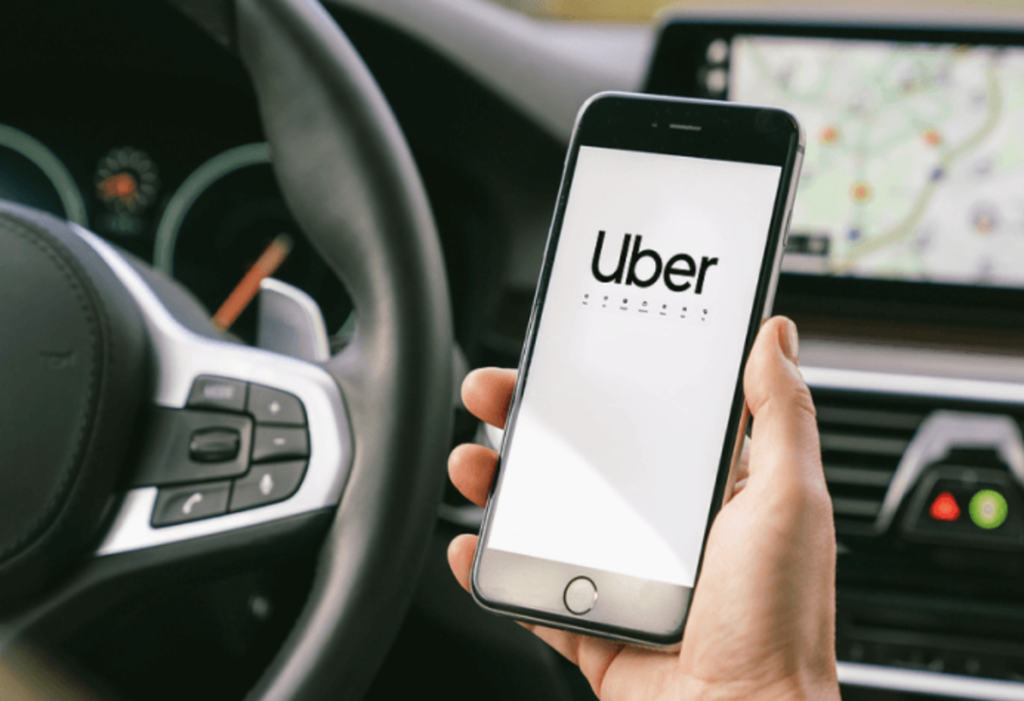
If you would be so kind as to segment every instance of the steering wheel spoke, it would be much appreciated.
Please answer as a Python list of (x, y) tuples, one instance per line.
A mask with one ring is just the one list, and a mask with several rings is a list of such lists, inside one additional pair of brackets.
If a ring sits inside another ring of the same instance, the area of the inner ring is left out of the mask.
[[(137, 476), (95, 554), (103, 556), (207, 536), (337, 505), (351, 464), (352, 440), (341, 392), (331, 375), (318, 365), (271, 352), (205, 337), (188, 330), (171, 314), (142, 277), (115, 249), (82, 228), (78, 232), (100, 255), (137, 302), (150, 338), (153, 405), (164, 410), (165, 422), (150, 422), (140, 458), (149, 463), (135, 467)], [(252, 455), (232, 455), (232, 460), (205, 461), (189, 446), (191, 436), (228, 424), (237, 436), (239, 419), (244, 446), (252, 446)], [(294, 482), (295, 463), (306, 463), (299, 480), (283, 499), (276, 491), (276, 482)], [(291, 435), (308, 431), (307, 449), (289, 453)], [(256, 481), (256, 500), (267, 504), (246, 508), (254, 499), (238, 499), (242, 490), (252, 491), (253, 476)], [(204, 421), (188, 426), (187, 416), (197, 416)], [(216, 471), (226, 463), (234, 469), (225, 474)]]
[[(8, 253), (7, 285), (31, 284), (5, 325), (9, 353), (0, 359), (8, 383), (19, 387), (9, 410), (23, 409), (23, 435), (0, 472), (28, 453), (41, 455), (36, 471), (61, 470), (70, 477), (29, 487), (16, 482), (9, 498), (2, 565), (10, 573), (0, 608), (0, 645), (27, 637), (53, 643), (90, 624), (134, 592), (203, 571), (226, 574), (313, 549), (331, 522), (351, 465), (353, 443), (341, 391), (333, 377), (317, 364), (203, 335), (184, 326), (142, 275), (142, 269), (89, 231), (26, 209), (0, 205), (0, 242)], [(43, 442), (66, 440), (39, 423), (56, 400), (82, 407), (75, 422), (93, 429), (89, 439), (70, 452), (47, 453)], [(24, 531), (18, 509), (35, 519), (42, 499), (63, 504), (47, 530)], [(32, 357), (40, 343), (69, 350), (44, 351), (42, 375), (13, 361)], [(53, 319), (42, 323), (37, 316), (37, 296), (46, 294)], [(84, 401), (72, 392), (83, 375), (92, 388)], [(34, 500), (28, 510), (18, 505), (18, 494)], [(86, 333), (64, 330), (76, 318)], [(65, 288), (53, 288), (56, 273), (63, 273)], [(49, 565), (57, 554), (63, 558), (59, 566)]]

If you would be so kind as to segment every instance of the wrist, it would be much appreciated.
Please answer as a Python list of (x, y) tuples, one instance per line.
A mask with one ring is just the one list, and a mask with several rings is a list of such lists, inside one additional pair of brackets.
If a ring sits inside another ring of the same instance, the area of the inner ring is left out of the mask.
[(767, 687), (757, 694), (757, 698), (764, 699), (768, 701), (840, 701), (840, 692), (837, 678), (833, 667), (831, 674), (814, 673), (809, 671), (798, 672)]
[(759, 680), (741, 680), (719, 681), (695, 680), (681, 697), (687, 701), (694, 699), (721, 701), (748, 701), (753, 698), (762, 701), (840, 701), (841, 697), (837, 678), (834, 671), (830, 674), (813, 674), (809, 672), (797, 673), (775, 681)]
[(832, 680), (818, 680), (801, 683), (791, 683), (780, 687), (761, 697), (773, 701), (840, 701), (840, 693), (838, 681), (833, 678)]

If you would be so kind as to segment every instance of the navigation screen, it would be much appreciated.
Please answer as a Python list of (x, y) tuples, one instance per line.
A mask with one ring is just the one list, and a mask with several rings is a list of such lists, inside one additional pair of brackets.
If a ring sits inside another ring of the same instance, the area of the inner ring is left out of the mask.
[(790, 272), (1004, 287), (1024, 287), (1024, 49), (1014, 48), (742, 35), (718, 47), (721, 54), (729, 50), (728, 98), (739, 102), (777, 106), (795, 113), (807, 132), (807, 146), (783, 269)]

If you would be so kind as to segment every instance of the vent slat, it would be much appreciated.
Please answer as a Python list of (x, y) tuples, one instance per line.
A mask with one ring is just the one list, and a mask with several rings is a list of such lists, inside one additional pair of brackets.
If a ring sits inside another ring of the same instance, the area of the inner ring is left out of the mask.
[(888, 487), (900, 461), (914, 435), (930, 411), (924, 406), (859, 395), (842, 396), (815, 393), (825, 477), (832, 501), (837, 533), (844, 537), (875, 538), (878, 534), (873, 527)]
[(924, 418), (924, 414), (851, 408), (828, 405), (817, 406), (817, 415), (819, 424), (838, 424), (869, 428), (877, 428), (892, 430), (916, 431)]
[(821, 444), (822, 450), (840, 451), (897, 457), (901, 457), (909, 443), (908, 439), (838, 433), (830, 431), (821, 431)]
[(869, 518), (871, 519), (876, 518), (883, 502), (876, 500), (855, 498), (851, 497), (833, 497), (833, 511), (836, 516), (848, 517)]
[(867, 487), (887, 488), (891, 480), (893, 473), (888, 471), (826, 465), (824, 469), (826, 480), (830, 485), (841, 485)]

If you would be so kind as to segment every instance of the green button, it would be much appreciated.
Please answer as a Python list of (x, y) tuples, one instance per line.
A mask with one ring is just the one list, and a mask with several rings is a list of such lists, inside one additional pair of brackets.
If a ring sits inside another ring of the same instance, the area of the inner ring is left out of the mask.
[(1008, 514), (1008, 505), (1006, 500), (999, 492), (992, 490), (981, 490), (972, 497), (969, 506), (969, 513), (972, 520), (976, 525), (984, 529), (995, 529), (1004, 523)]

